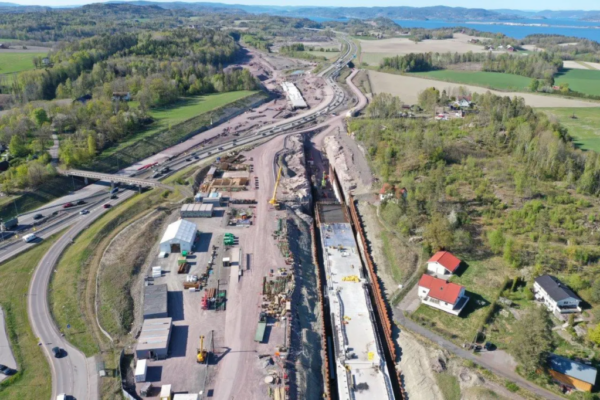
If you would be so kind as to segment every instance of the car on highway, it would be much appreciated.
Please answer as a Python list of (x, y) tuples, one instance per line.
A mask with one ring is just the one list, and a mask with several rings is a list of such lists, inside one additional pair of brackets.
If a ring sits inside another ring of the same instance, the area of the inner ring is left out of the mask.
[(109, 203), (107, 203), (103, 205), (103, 208), (107, 209), (111, 207), (111, 204)]
[(115, 194), (114, 193), (111, 197), (110, 195), (110, 199), (118, 199), (118, 196)]
[(55, 358), (61, 358), (64, 354), (64, 350), (58, 347), (54, 347), (51, 349), (53, 354)]
[(0, 365), (0, 373), (5, 375), (8, 376), (16, 374), (17, 371), (16, 370), (1, 364)]
[(199, 158), (199, 156), (198, 155), (194, 155), (194, 159), (198, 160)]
[(84, 215), (89, 214), (89, 210), (85, 209), (81, 210), (79, 213), (80, 215)]
[(33, 219), (35, 220), (39, 220), (43, 218), (44, 217), (43, 214), (39, 214), (39, 213), (35, 215), (34, 215)]
[(192, 161), (192, 158), (186, 158), (185, 161), (188, 162)]
[(78, 200), (76, 204), (78, 205), (82, 205), (86, 204), (86, 201), (82, 200)]
[(218, 147), (218, 150), (223, 150), (223, 147)]
[(74, 206), (74, 204), (70, 202), (66, 203), (63, 206), (63, 208), (69, 208)]

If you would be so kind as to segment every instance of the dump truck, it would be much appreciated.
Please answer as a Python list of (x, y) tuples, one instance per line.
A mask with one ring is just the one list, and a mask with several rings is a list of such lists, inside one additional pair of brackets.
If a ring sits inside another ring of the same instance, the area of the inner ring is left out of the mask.
[(263, 342), (267, 324), (267, 317), (265, 313), (261, 311), (259, 319), (257, 326), (254, 342)]

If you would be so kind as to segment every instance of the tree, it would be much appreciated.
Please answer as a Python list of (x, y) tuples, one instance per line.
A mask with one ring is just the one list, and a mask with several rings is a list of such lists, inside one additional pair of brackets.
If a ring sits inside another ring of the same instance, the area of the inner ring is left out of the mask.
[(488, 241), (491, 251), (496, 254), (500, 254), (503, 250), (505, 242), (504, 236), (501, 230), (499, 228), (498, 230), (490, 231), (487, 234)]
[(600, 345), (600, 323), (595, 326), (595, 327), (588, 330), (588, 339), (592, 342), (597, 345)]
[(551, 322), (549, 318), (547, 310), (543, 307), (533, 307), (525, 312), (520, 320), (516, 321), (514, 328), (514, 332), (512, 339), (509, 343), (509, 350), (521, 365), (524, 371), (528, 374), (534, 373), (538, 368), (544, 364), (547, 354), (551, 350), (552, 340), (552, 335)]
[(530, 84), (529, 86), (529, 90), (532, 92), (537, 92), (537, 91), (539, 88), (539, 82), (537, 79), (533, 79)]
[(25, 141), (21, 137), (20, 135), (14, 135), (11, 139), (9, 145), (9, 150), (11, 155), (18, 158), (27, 156), (29, 152), (26, 145)]
[(87, 137), (88, 151), (89, 155), (92, 157), (96, 156), (97, 148), (95, 134), (91, 132), (89, 132)]
[(45, 109), (41, 108), (35, 108), (31, 113), (31, 118), (38, 128), (42, 126), (45, 123), (49, 122), (49, 119)]
[(439, 101), (439, 91), (433, 87), (425, 90), (419, 94), (418, 99), (419, 106), (424, 109), (430, 111), (434, 111)]
[(454, 241), (453, 233), (448, 219), (439, 213), (435, 213), (428, 224), (426, 225), (424, 233), (424, 238), (433, 250), (445, 249), (451, 247)]

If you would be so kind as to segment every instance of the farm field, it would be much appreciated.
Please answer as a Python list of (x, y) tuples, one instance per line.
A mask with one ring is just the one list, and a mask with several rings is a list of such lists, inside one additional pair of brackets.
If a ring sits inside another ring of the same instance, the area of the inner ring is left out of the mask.
[(571, 90), (590, 95), (600, 96), (600, 70), (567, 69), (565, 73), (559, 73), (556, 77), (555, 81), (557, 85), (564, 83), (568, 83)]
[(395, 96), (399, 96), (402, 101), (408, 104), (414, 104), (418, 102), (418, 97), (419, 93), (428, 88), (435, 87), (440, 90), (445, 90), (449, 93), (457, 92), (461, 86), (474, 93), (484, 93), (489, 91), (499, 96), (515, 96), (524, 98), (527, 104), (533, 107), (546, 108), (564, 107), (569, 108), (581, 108), (600, 107), (600, 103), (576, 99), (570, 99), (553, 96), (547, 96), (538, 94), (511, 92), (500, 92), (476, 86), (442, 82), (434, 80), (418, 78), (413, 76), (405, 76), (385, 73), (374, 71), (368, 71), (372, 87), (373, 93), (389, 93)]
[(479, 71), (475, 72), (469, 71), (441, 70), (437, 71), (431, 71), (411, 74), (419, 77), (458, 83), (485, 87), (490, 89), (520, 91), (525, 90), (531, 82), (530, 78), (512, 74)]
[(585, 150), (590, 150), (600, 152), (600, 111), (596, 108), (579, 108), (575, 109), (569, 108), (552, 108), (548, 109), (543, 109), (548, 115), (553, 116), (559, 120), (561, 124), (568, 128), (568, 132), (573, 138), (576, 145)]
[(2, 52), (0, 58), (0, 74), (7, 74), (19, 72), (34, 69), (34, 65), (32, 61), (34, 57), (45, 57), (48, 53), (36, 52)]
[(188, 98), (168, 107), (157, 108), (150, 111), (151, 116), (157, 120), (148, 129), (132, 136), (125, 141), (102, 152), (101, 157), (107, 157), (120, 150), (131, 145), (136, 142), (154, 134), (161, 130), (223, 106), (249, 96), (255, 93), (254, 91), (237, 91), (231, 92), (213, 94)]

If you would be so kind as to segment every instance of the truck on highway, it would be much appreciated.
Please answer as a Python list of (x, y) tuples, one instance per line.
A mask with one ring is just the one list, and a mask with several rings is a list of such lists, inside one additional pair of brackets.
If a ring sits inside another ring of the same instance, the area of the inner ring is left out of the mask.
[(18, 226), (18, 218), (12, 218), (1, 223), (0, 228), (1, 231), (7, 231)]
[(37, 236), (35, 234), (31, 233), (26, 235), (22, 238), (24, 242), (29, 243), (37, 239)]
[(261, 312), (257, 326), (257, 328), (254, 341), (259, 343), (263, 341), (266, 329), (267, 323), (267, 318), (265, 313)]

